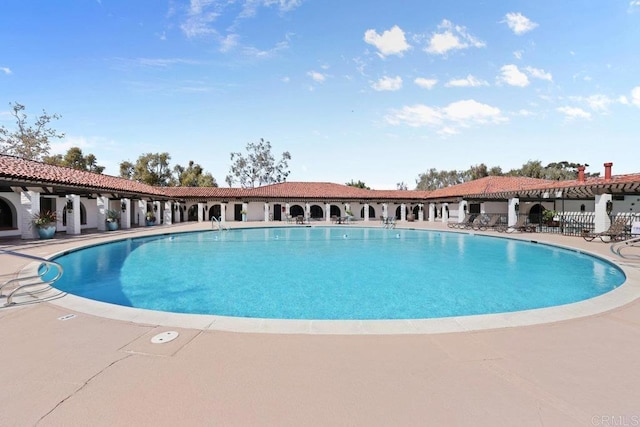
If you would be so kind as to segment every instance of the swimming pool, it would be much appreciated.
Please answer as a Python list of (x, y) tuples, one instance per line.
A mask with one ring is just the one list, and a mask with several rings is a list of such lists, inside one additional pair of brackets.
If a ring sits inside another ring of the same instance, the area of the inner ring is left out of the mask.
[(585, 254), (548, 245), (460, 233), (416, 230), (391, 230), (367, 228), (304, 227), (292, 228), (237, 229), (226, 232), (208, 231), (132, 239), (80, 249), (56, 258), (66, 271), (56, 286), (60, 290), (86, 298), (125, 306), (179, 313), (209, 314), (240, 317), (290, 319), (420, 319), (509, 312), (560, 305), (584, 300), (613, 290), (625, 281), (624, 273), (612, 264)]

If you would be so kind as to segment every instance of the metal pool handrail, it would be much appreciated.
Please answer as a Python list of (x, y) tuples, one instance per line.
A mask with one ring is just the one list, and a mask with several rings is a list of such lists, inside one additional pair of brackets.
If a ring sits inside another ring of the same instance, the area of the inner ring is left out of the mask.
[(631, 247), (640, 247), (640, 237), (637, 237), (630, 239), (610, 245), (610, 250), (619, 257), (625, 259), (625, 260), (640, 261), (640, 255), (623, 255), (622, 252), (623, 249)]
[[(36, 275), (21, 277), (17, 277), (9, 280), (0, 285), (0, 297), (3, 297), (3, 290), (10, 287), (13, 284), (17, 283), (19, 285), (7, 294), (4, 306), (14, 305), (13, 298), (19, 291), (24, 290), (29, 287), (40, 286), (50, 286), (58, 280), (63, 275), (63, 267), (59, 264), (53, 261), (35, 256), (20, 253), (8, 250), (0, 250), (0, 254), (4, 254), (32, 260), (40, 262)], [(57, 270), (56, 274), (52, 279), (46, 280), (42, 279), (53, 267)]]
[(214, 220), (217, 225), (219, 231), (225, 231), (229, 230), (229, 228), (221, 224), (219, 220), (214, 216), (212, 216), (211, 222), (212, 226), (212, 230), (214, 227)]

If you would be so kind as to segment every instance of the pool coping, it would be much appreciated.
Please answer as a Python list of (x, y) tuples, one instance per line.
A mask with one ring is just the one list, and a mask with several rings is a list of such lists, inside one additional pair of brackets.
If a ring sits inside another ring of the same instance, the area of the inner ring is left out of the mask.
[[(71, 310), (110, 319), (142, 324), (181, 328), (249, 333), (359, 335), (414, 334), (426, 334), (464, 332), (517, 327), (558, 322), (602, 314), (624, 306), (640, 298), (640, 271), (627, 265), (614, 257), (607, 257), (602, 254), (567, 244), (550, 242), (541, 234), (535, 234), (535, 240), (523, 235), (512, 236), (455, 230), (406, 226), (399, 228), (478, 235), (549, 245), (586, 254), (611, 263), (622, 270), (626, 277), (625, 282), (614, 290), (586, 300), (558, 306), (513, 312), (425, 319), (377, 320), (306, 320), (251, 318), (211, 315), (173, 313), (127, 307), (92, 300), (65, 293), (48, 300), (52, 304)], [(101, 244), (106, 242), (87, 242), (49, 255), (48, 259), (79, 249)], [(176, 232), (162, 232), (157, 235), (180, 233)], [(125, 240), (132, 237), (128, 236), (113, 240)], [(252, 227), (235, 227), (240, 228), (256, 228)]]

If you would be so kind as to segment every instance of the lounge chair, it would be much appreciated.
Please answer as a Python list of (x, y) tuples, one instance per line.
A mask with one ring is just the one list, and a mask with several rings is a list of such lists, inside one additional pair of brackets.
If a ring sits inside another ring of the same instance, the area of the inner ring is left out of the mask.
[(463, 218), (462, 222), (452, 222), (447, 225), (451, 228), (465, 228), (470, 227), (473, 223), (477, 216), (476, 214), (468, 214)]
[[(626, 230), (628, 218), (624, 217), (619, 217), (612, 223), (608, 230), (602, 232), (596, 233), (592, 232), (584, 233), (582, 237), (587, 241), (591, 241), (598, 237), (599, 237), (602, 242), (608, 242), (618, 240), (624, 240), (626, 237)], [(605, 241), (605, 237), (609, 239)]]
[(494, 215), (489, 218), (488, 219), (485, 217), (480, 220), (480, 224), (478, 225), (474, 225), (473, 228), (475, 230), (479, 230), (484, 231), (488, 229), (489, 228), (496, 228), (500, 220), (500, 215)]
[(536, 225), (532, 224), (526, 224), (527, 218), (526, 216), (519, 216), (517, 223), (510, 227), (508, 226), (499, 228), (498, 231), (506, 231), (507, 233), (511, 233), (516, 231), (527, 232), (536, 232)]

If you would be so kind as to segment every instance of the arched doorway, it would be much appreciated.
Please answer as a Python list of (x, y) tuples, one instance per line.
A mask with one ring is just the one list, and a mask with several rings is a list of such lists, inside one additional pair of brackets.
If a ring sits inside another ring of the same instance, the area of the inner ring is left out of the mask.
[(531, 207), (528, 214), (529, 222), (530, 223), (536, 224), (540, 224), (542, 223), (542, 219), (543, 213), (546, 209), (540, 204), (536, 204)]
[(340, 207), (336, 205), (331, 205), (330, 208), (330, 216), (334, 216), (338, 217), (342, 216)]
[[(395, 217), (398, 219), (402, 218), (401, 214), (402, 210), (402, 206), (398, 206), (396, 209), (395, 213)], [(408, 209), (405, 205), (405, 216), (408, 212)]]
[(211, 206), (209, 210), (209, 214), (207, 220), (211, 220), (214, 217), (219, 220), (221, 220), (221, 206), (220, 204), (216, 204)]
[(310, 208), (310, 217), (313, 219), (322, 219), (324, 216), (324, 212), (321, 206), (316, 205), (312, 205)]
[(5, 198), (0, 198), (0, 229), (6, 229), (15, 228), (16, 220), (16, 214), (12, 204), (4, 199)]
[(198, 219), (198, 206), (197, 204), (189, 207), (187, 211), (187, 220), (190, 221), (197, 221)]
[(290, 214), (292, 217), (303, 216), (304, 216), (304, 210), (302, 206), (298, 205), (292, 205), (294, 206), (290, 206)]

